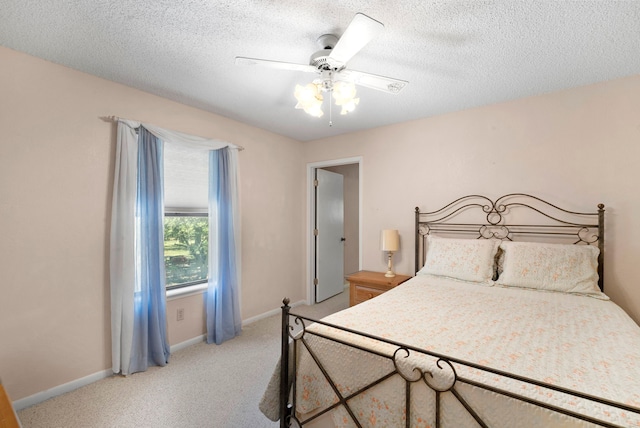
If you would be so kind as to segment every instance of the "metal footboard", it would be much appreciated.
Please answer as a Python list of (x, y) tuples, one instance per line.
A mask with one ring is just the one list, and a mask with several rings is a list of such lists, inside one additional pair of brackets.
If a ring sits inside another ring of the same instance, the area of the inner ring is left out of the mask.
[[(511, 379), (536, 388), (543, 388), (582, 401), (584, 409), (593, 406), (605, 406), (611, 412), (624, 412), (640, 419), (640, 408), (635, 407), (586, 394), (480, 365), (378, 337), (303, 316), (291, 313), (288, 299), (284, 299), (282, 309), (282, 346), (280, 384), (280, 427), (302, 427), (312, 422), (324, 414), (342, 406), (355, 425), (361, 428), (364, 424), (351, 404), (353, 399), (393, 376), (402, 376), (404, 388), (397, 393), (405, 395), (405, 426), (410, 428), (412, 417), (412, 384), (422, 382), (434, 393), (435, 427), (449, 428), (444, 424), (441, 412), (443, 396), (453, 397), (480, 427), (491, 427), (491, 421), (482, 416), (482, 410), (469, 401), (461, 391), (465, 385), (481, 389), (567, 417), (569, 421), (582, 421), (594, 426), (609, 427), (624, 427), (624, 426), (577, 411), (526, 396), (507, 389), (481, 383), (460, 373), (463, 367), (487, 373), (507, 379)], [(315, 336), (385, 358), (390, 360), (392, 368), (386, 373), (355, 391), (343, 395), (337, 385), (340, 379), (332, 379), (325, 367), (325, 363), (309, 342), (309, 336)], [(302, 348), (309, 354), (336, 395), (337, 399), (335, 403), (319, 409), (305, 419), (296, 415), (296, 361)], [(342, 338), (330, 336), (317, 330), (307, 328), (313, 323), (329, 327), (343, 332), (384, 343), (395, 347), (395, 352), (390, 355), (352, 343)], [(434, 358), (436, 370), (426, 371), (416, 368), (409, 370), (402, 368), (400, 362), (416, 353)], [(446, 383), (436, 382), (444, 376), (449, 379)]]

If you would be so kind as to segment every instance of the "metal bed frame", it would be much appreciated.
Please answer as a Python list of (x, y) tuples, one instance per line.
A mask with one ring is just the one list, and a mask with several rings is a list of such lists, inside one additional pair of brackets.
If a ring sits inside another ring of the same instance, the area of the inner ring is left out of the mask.
[[(435, 427), (441, 427), (441, 401), (444, 394), (452, 394), (481, 428), (490, 426), (464, 397), (459, 390), (458, 385), (469, 385), (539, 407), (598, 426), (615, 427), (619, 425), (493, 386), (481, 384), (460, 374), (460, 368), (466, 367), (554, 391), (595, 404), (607, 406), (614, 411), (619, 410), (640, 416), (640, 408), (597, 397), (480, 365), (449, 356), (443, 355), (292, 313), (288, 299), (284, 299), (282, 308), (280, 386), (280, 405), (279, 414), (281, 427), (302, 427), (339, 406), (343, 406), (357, 427), (362, 427), (361, 422), (349, 404), (350, 400), (393, 376), (398, 375), (404, 379), (404, 390), (398, 392), (405, 395), (405, 425), (409, 428), (411, 421), (411, 383), (422, 382), (435, 392)], [(427, 237), (430, 233), (464, 235), (482, 239), (512, 239), (517, 236), (541, 236), (549, 238), (569, 240), (574, 244), (597, 245), (600, 250), (598, 271), (600, 288), (603, 289), (604, 213), (604, 205), (599, 203), (597, 212), (584, 213), (565, 210), (534, 196), (514, 192), (494, 200), (478, 195), (471, 195), (460, 198), (436, 211), (425, 212), (415, 209), (415, 223), (416, 273), (423, 264)], [(344, 395), (340, 393), (335, 380), (330, 377), (322, 362), (307, 340), (310, 335), (316, 336), (364, 351), (391, 360), (393, 369), (383, 376), (354, 392)], [(296, 362), (300, 346), (305, 348), (328, 382), (338, 399), (336, 403), (320, 410), (303, 420), (299, 420), (296, 413)], [(307, 328), (309, 323), (315, 323), (394, 346), (396, 351), (390, 356), (341, 340)], [(407, 357), (413, 353), (430, 356), (435, 360), (439, 373), (415, 369), (408, 373), (403, 372), (398, 363), (399, 359)], [(521, 210), (541, 219), (508, 225), (506, 219), (512, 217)], [(480, 213), (481, 221), (457, 221), (458, 218)], [(446, 375), (452, 380), (444, 386), (433, 381), (440, 375)]]

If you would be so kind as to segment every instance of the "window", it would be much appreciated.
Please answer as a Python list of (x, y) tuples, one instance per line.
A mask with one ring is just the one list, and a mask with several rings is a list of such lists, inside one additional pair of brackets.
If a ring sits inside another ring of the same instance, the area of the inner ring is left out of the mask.
[(166, 286), (168, 290), (207, 282), (208, 276), (208, 213), (166, 213), (164, 224), (164, 253), (166, 276)]

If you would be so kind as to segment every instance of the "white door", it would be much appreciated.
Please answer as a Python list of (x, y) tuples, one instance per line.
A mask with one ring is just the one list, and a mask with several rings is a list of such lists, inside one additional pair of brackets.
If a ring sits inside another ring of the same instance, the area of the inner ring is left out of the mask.
[(316, 169), (316, 176), (317, 184), (315, 192), (315, 218), (316, 222), (315, 227), (315, 272), (316, 302), (320, 302), (339, 293), (344, 290), (344, 214), (343, 175), (320, 169)]

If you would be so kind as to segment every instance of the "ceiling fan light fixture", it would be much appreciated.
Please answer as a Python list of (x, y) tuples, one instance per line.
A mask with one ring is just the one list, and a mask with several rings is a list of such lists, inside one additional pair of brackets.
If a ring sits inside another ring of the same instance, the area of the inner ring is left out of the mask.
[(314, 117), (322, 117), (323, 113), (322, 109), (323, 97), (322, 92), (331, 92), (337, 106), (342, 106), (341, 115), (347, 114), (355, 110), (356, 106), (359, 102), (359, 98), (355, 98), (356, 94), (355, 84), (349, 81), (315, 80), (314, 82), (304, 85), (296, 84), (294, 95), (298, 102), (294, 108), (302, 109), (308, 114)]

